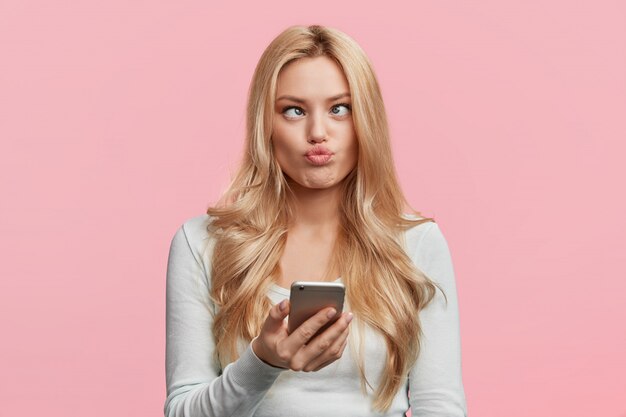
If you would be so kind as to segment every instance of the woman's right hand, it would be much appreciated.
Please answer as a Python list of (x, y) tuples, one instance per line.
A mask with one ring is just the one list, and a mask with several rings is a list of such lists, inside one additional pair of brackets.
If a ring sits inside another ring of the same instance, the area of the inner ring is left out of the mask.
[(339, 319), (322, 333), (310, 340), (336, 313), (335, 309), (331, 307), (321, 310), (306, 321), (290, 334), (287, 331), (287, 325), (284, 319), (289, 313), (290, 305), (288, 300), (284, 300), (272, 307), (259, 335), (252, 342), (252, 348), (257, 357), (272, 366), (305, 372), (318, 371), (341, 357), (346, 346), (349, 332), (349, 324), (353, 318), (352, 313), (343, 313)]

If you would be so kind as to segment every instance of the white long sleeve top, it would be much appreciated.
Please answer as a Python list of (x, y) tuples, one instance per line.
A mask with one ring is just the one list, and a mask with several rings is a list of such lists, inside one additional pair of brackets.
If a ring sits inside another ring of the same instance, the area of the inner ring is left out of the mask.
[[(211, 258), (214, 239), (206, 229), (211, 219), (207, 214), (187, 220), (176, 232), (171, 243), (167, 269), (166, 324), (166, 369), (167, 397), (164, 408), (166, 417), (258, 417), (339, 416), (344, 417), (403, 416), (410, 406), (414, 417), (461, 417), (467, 415), (461, 368), (461, 351), (457, 295), (453, 268), (446, 240), (436, 223), (430, 222), (413, 227), (405, 232), (406, 251), (417, 267), (442, 288), (447, 297), (447, 304), (439, 289), (433, 300), (420, 314), (423, 336), (420, 353), (402, 389), (398, 391), (389, 410), (384, 415), (372, 409), (372, 391), (362, 392), (354, 346), (348, 346), (339, 360), (316, 372), (298, 372), (272, 367), (256, 357), (250, 345), (242, 346), (240, 358), (222, 369), (214, 360), (215, 341), (212, 334), (212, 322), (215, 308), (209, 297), (211, 282)], [(386, 346), (382, 337), (367, 327), (363, 336), (365, 372), (369, 383), (376, 388), (386, 359)], [(274, 304), (289, 297), (289, 290), (272, 284), (267, 295)], [(351, 326), (351, 332), (355, 332), (358, 326)]]

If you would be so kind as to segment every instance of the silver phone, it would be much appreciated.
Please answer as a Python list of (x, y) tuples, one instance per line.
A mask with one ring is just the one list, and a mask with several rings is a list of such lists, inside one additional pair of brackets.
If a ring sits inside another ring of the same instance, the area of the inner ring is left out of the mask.
[(290, 296), (290, 312), (288, 320), (288, 332), (291, 333), (307, 320), (321, 310), (328, 307), (334, 307), (337, 313), (333, 319), (332, 319), (317, 332), (316, 335), (322, 332), (336, 321), (342, 315), (345, 293), (345, 287), (342, 283), (332, 282), (319, 282), (297, 281), (291, 285)]

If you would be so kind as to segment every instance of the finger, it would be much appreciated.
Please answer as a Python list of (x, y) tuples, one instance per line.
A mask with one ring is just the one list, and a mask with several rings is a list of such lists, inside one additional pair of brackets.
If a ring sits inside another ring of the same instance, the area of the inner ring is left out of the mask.
[(337, 321), (318, 335), (305, 346), (302, 348), (302, 352), (309, 355), (312, 358), (320, 354), (332, 345), (337, 338), (340, 337), (347, 328), (352, 319), (352, 313), (343, 313)]
[(302, 369), (307, 372), (318, 370), (341, 358), (347, 342), (349, 333), (349, 329), (347, 327), (336, 340), (325, 350), (314, 358)]
[(337, 314), (335, 308), (327, 308), (321, 310), (302, 324), (284, 339), (282, 339), (278, 347), (280, 350), (281, 357), (289, 358), (289, 365), (292, 370), (296, 371), (300, 371), (303, 367), (310, 359), (300, 356), (300, 359), (306, 359), (306, 361), (296, 360), (296, 355), (300, 349), (302, 349), (317, 332), (323, 326)]
[[(331, 358), (331, 359), (324, 363), (319, 366), (315, 369), (312, 371), (318, 371), (335, 362), (337, 360), (333, 358)], [(340, 357), (342, 356), (347, 346), (348, 340), (346, 339), (343, 343), (341, 347), (341, 353)]]
[(277, 333), (283, 327), (285, 318), (289, 313), (290, 307), (289, 300), (285, 299), (279, 303), (273, 306), (270, 310), (263, 327), (265, 332), (273, 333)]
[[(293, 360), (296, 363), (302, 363), (303, 369), (321, 355), (323, 355), (329, 348), (333, 347), (335, 351), (339, 348), (339, 344), (334, 343), (339, 339), (347, 337), (347, 329), (352, 317), (352, 313), (344, 313), (337, 322), (317, 336), (305, 346), (295, 353)], [(316, 365), (327, 360), (329, 355), (326, 355), (314, 362)]]
[(336, 316), (336, 310), (332, 307), (321, 310), (313, 316), (300, 325), (296, 330), (292, 332), (288, 339), (289, 344), (297, 349), (299, 349), (309, 342), (309, 341), (318, 331), (321, 328), (333, 318)]
[(340, 347), (340, 353), (336, 356), (338, 357), (332, 357), (326, 361), (317, 366), (312, 369), (312, 372), (316, 372), (335, 362), (337, 360), (342, 356), (344, 352), (348, 342), (348, 338), (346, 336), (346, 338), (342, 343)]
[(289, 301), (285, 299), (271, 308), (262, 328), (259, 336), (253, 339), (252, 344), (252, 348), (255, 355), (265, 362), (275, 366), (282, 366), (275, 354), (277, 342), (281, 335), (281, 331), (286, 334), (286, 326), (283, 319), (289, 314)]

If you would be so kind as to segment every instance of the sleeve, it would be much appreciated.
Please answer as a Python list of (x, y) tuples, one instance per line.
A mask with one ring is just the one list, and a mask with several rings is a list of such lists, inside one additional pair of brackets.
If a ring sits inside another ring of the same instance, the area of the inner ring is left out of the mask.
[(413, 417), (467, 417), (467, 410), (461, 371), (461, 350), (458, 305), (454, 271), (447, 243), (437, 224), (429, 222), (429, 228), (424, 233), (419, 243), (414, 257), (417, 267), (442, 288), (447, 298), (447, 303), (441, 291), (437, 288), (435, 297), (420, 313), (422, 330), (421, 349), (417, 360), (409, 375), (409, 398)]
[(209, 297), (209, 283), (208, 274), (191, 247), (184, 225), (176, 233), (171, 243), (167, 267), (166, 300), (166, 373), (167, 395), (164, 410), (165, 417), (251, 416), (282, 370), (271, 366), (258, 359), (249, 344), (238, 360), (226, 366), (221, 373), (219, 365), (213, 360), (215, 345), (212, 333), (213, 307)]

